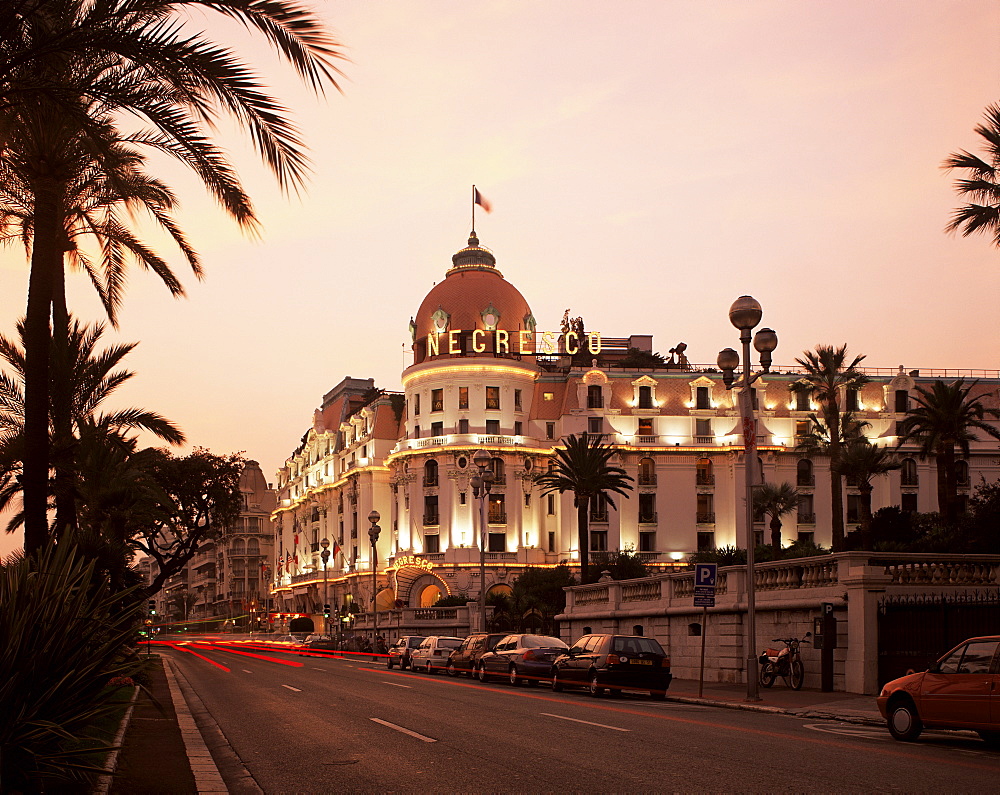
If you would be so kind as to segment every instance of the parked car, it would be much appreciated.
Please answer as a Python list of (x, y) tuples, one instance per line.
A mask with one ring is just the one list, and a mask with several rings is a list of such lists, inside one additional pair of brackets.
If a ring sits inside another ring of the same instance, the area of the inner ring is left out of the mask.
[(485, 653), (493, 650), (497, 643), (509, 633), (477, 633), (467, 637), (459, 648), (452, 652), (446, 667), (447, 673), (451, 676), (457, 676), (460, 672), (470, 677), (475, 674), (479, 658)]
[(559, 691), (566, 687), (586, 687), (593, 696), (598, 697), (608, 690), (614, 695), (619, 695), (623, 689), (648, 690), (653, 699), (664, 699), (672, 678), (669, 659), (659, 642), (652, 638), (641, 636), (602, 634), (592, 634), (581, 637), (566, 653), (556, 658), (551, 669), (551, 686), (553, 691)]
[(321, 656), (326, 657), (337, 650), (337, 644), (335, 640), (329, 636), (323, 636), (315, 635), (296, 648), (297, 653), (302, 656)]
[(487, 682), (491, 676), (507, 676), (511, 685), (528, 684), (537, 685), (541, 679), (548, 679), (554, 660), (568, 648), (565, 642), (552, 636), (529, 634), (512, 634), (504, 637), (497, 643), (493, 651), (485, 652), (479, 659), (477, 667), (477, 678), (482, 682)]
[(402, 636), (395, 641), (388, 649), (386, 661), (387, 668), (391, 669), (397, 664), (402, 671), (411, 665), (411, 657), (412, 651), (418, 647), (426, 638), (426, 636)]
[(887, 682), (877, 699), (877, 705), (893, 737), (902, 741), (914, 741), (924, 728), (970, 729), (976, 731), (987, 743), (1000, 746), (1000, 635), (970, 638), (941, 657), (924, 672), (910, 674)]
[(445, 636), (431, 636), (424, 639), (418, 647), (411, 652), (411, 669), (415, 671), (421, 668), (428, 673), (434, 673), (438, 670), (443, 670), (452, 651), (458, 648), (462, 644), (463, 638)]

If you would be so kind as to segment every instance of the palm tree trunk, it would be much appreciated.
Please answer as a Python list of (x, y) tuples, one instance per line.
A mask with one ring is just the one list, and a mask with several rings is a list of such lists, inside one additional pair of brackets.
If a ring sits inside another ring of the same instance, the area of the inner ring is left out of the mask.
[(576, 499), (578, 527), (578, 540), (581, 570), (580, 584), (585, 584), (588, 580), (589, 558), (589, 495), (577, 495)]
[(770, 523), (772, 552), (774, 561), (780, 559), (782, 554), (781, 539), (781, 522), (780, 517), (777, 513), (772, 516)]
[(50, 389), (50, 398), (53, 434), (53, 448), (54, 490), (56, 511), (53, 533), (57, 539), (66, 529), (75, 529), (77, 525), (75, 494), (75, 442), (72, 425), (72, 385), (74, 381), (72, 374), (73, 363), (69, 354), (69, 317), (65, 292), (65, 268), (61, 265), (53, 275), (52, 326), (52, 347)]
[(840, 422), (839, 407), (833, 401), (827, 406), (826, 417), (827, 426), (830, 434), (829, 452), (830, 456), (831, 509), (832, 513), (831, 536), (833, 553), (842, 551), (844, 546), (844, 516), (842, 476), (836, 472), (836, 465), (839, 459), (840, 451)]
[(50, 452), (49, 437), (50, 348), (51, 342), (50, 319), (54, 274), (62, 265), (61, 186), (50, 180), (36, 182), (32, 187), (34, 194), (34, 231), (25, 326), (25, 382), (24, 453), (22, 482), (25, 535), (24, 552), (30, 556), (43, 548), (48, 540), (47, 500)]
[(939, 509), (946, 527), (954, 527), (957, 520), (957, 484), (955, 476), (955, 452), (953, 446), (941, 444), (936, 453), (936, 463), (937, 485)]
[(873, 487), (870, 482), (860, 482), (859, 485), (859, 521), (862, 545), (862, 549), (870, 552), (873, 548), (873, 539), (871, 530), (872, 516), (871, 507)]

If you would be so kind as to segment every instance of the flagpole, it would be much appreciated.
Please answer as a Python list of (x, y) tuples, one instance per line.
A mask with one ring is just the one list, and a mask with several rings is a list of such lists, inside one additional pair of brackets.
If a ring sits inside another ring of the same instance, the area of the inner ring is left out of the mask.
[(476, 192), (476, 187), (477, 186), (473, 185), (472, 204), (472, 231), (473, 237), (475, 234), (475, 208), (476, 204), (475, 200)]

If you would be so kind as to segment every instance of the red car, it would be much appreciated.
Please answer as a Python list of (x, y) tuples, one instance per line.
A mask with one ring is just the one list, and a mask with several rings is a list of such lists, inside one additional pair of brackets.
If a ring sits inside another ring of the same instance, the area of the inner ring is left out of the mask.
[(1000, 635), (970, 638), (947, 653), (924, 672), (910, 674), (887, 683), (876, 700), (882, 716), (886, 718), (889, 731), (897, 740), (910, 741), (916, 739), (924, 728), (968, 729), (976, 731), (988, 743), (1000, 746)]

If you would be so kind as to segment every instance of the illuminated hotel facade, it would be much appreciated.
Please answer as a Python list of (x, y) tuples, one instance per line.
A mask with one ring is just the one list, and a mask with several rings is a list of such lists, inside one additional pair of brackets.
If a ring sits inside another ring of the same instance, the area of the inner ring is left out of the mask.
[[(278, 474), (279, 505), (273, 516), (277, 538), (273, 588), (278, 611), (313, 614), (354, 601), (361, 613), (371, 609), (372, 565), (368, 515), (374, 510), (381, 516), (375, 567), (379, 610), (428, 607), (448, 594), (477, 599), (481, 589), (506, 591), (524, 568), (578, 561), (576, 514), (572, 494), (542, 494), (533, 478), (551, 464), (561, 437), (581, 432), (600, 433), (618, 451), (612, 460), (636, 479), (631, 497), (591, 506), (590, 545), (592, 551), (632, 548), (654, 568), (675, 565), (697, 549), (746, 544), (743, 439), (735, 390), (728, 390), (715, 367), (689, 365), (682, 352), (663, 366), (637, 366), (653, 349), (650, 335), (606, 338), (565, 317), (559, 330), (541, 331), (524, 296), (497, 270), (495, 257), (473, 237), (454, 257), (445, 278), (430, 290), (410, 323), (413, 363), (402, 372), (403, 394), (379, 393), (371, 380), (347, 378), (324, 397), (310, 428)], [(799, 540), (830, 546), (831, 524), (828, 458), (803, 456), (795, 449), (817, 407), (789, 389), (802, 373), (775, 371), (753, 385), (758, 421), (758, 453), (766, 482), (795, 484), (804, 498), (797, 512), (783, 518), (783, 543)], [(872, 380), (858, 392), (843, 395), (842, 405), (867, 423), (871, 441), (896, 446), (896, 425), (914, 403), (916, 385), (929, 387), (935, 374), (868, 370)], [(905, 511), (937, 511), (935, 462), (903, 447), (903, 469), (875, 479), (872, 506), (900, 505)], [(973, 442), (971, 459), (959, 463), (958, 479), (962, 496), (980, 481), (1000, 478), (996, 440)], [(486, 450), (495, 478), (486, 507), (486, 585), (479, 580), (480, 505), (473, 492), (474, 455)], [(986, 373), (975, 389), (989, 408), (1000, 405), (997, 373)], [(844, 501), (848, 531), (857, 520), (858, 490), (846, 484)], [(340, 548), (323, 569), (321, 540)], [(766, 528), (762, 516), (753, 529), (761, 539)]]

